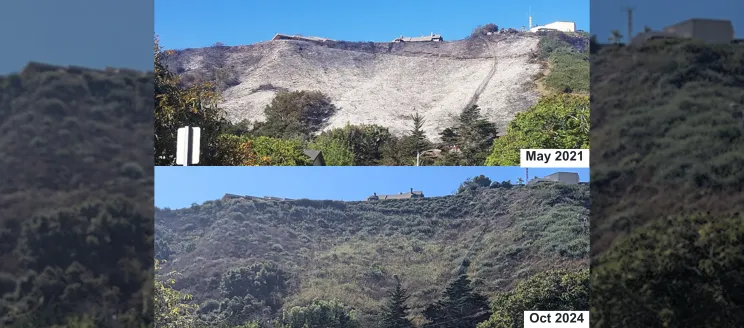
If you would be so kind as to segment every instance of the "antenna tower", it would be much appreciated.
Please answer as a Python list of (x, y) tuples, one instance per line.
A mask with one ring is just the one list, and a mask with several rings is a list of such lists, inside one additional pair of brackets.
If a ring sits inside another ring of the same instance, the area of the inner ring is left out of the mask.
[(636, 9), (627, 5), (623, 10), (626, 11), (627, 15), (627, 33), (626, 40), (630, 41), (629, 40), (633, 37), (632, 30), (632, 23), (633, 11)]
[(528, 18), (528, 22), (529, 28), (531, 31), (532, 27), (532, 21), (531, 10), (531, 6), (529, 9)]

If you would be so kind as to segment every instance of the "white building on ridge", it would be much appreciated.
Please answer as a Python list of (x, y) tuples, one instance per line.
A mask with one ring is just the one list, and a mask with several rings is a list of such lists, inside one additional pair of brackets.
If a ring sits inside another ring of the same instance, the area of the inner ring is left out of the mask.
[(542, 178), (539, 178), (528, 181), (528, 184), (531, 184), (545, 182), (559, 182), (569, 184), (579, 184), (579, 174), (574, 172), (557, 172), (552, 174), (551, 174)]
[(642, 44), (646, 41), (654, 39), (665, 38), (673, 39), (677, 38), (688, 39), (695, 39), (714, 44), (717, 43), (730, 43), (734, 41), (734, 29), (731, 20), (711, 19), (704, 19), (696, 18), (686, 20), (676, 24), (664, 28), (663, 31), (650, 31), (639, 33), (631, 39), (631, 44)]
[[(546, 30), (555, 30), (563, 32), (576, 32), (576, 26), (575, 22), (561, 21), (557, 21), (551, 23), (540, 26), (535, 26), (530, 28), (530, 32), (536, 32)], [(531, 18), (530, 21), (531, 24)]]

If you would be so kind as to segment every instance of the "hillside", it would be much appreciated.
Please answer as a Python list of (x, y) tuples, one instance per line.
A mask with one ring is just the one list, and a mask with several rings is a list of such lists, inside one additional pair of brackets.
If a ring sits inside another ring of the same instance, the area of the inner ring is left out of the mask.
[(741, 215), (744, 211), (744, 50), (742, 45), (707, 45), (687, 40), (655, 40), (641, 46), (604, 45), (592, 58), (591, 75), (592, 140), (591, 169), (592, 191), (592, 320), (595, 327), (729, 327), (742, 326), (744, 299), (732, 291), (741, 290), (744, 264), (742, 239), (744, 235)]
[(77, 67), (60, 67), (31, 62), (20, 73), (0, 77), (0, 183), (0, 323), (2, 327), (48, 327), (54, 324), (67, 324), (68, 319), (87, 317), (93, 326), (121, 327), (126, 324), (141, 326), (152, 322), (151, 307), (142, 302), (153, 293), (144, 286), (152, 272), (152, 139), (153, 73), (124, 70), (96, 70)]
[[(367, 202), (302, 200), (284, 201), (233, 199), (217, 200), (179, 210), (156, 209), (156, 257), (166, 260), (163, 272), (179, 271), (175, 288), (193, 295), (202, 312), (219, 317), (217, 312), (238, 311), (247, 318), (269, 318), (276, 309), (308, 304), (315, 300), (339, 300), (360, 312), (363, 327), (371, 327), (377, 318), (383, 299), (394, 284), (394, 276), (400, 277), (412, 295), (409, 301), (415, 321), (420, 322), (422, 309), (439, 295), (456, 273), (470, 249), (468, 271), (476, 290), (488, 296), (512, 288), (517, 281), (549, 269), (580, 269), (588, 266), (588, 187), (584, 185), (543, 184), (534, 186), (492, 187), (445, 197)], [(226, 274), (242, 267), (252, 267), (256, 276), (282, 286), (282, 292), (265, 299), (249, 295), (245, 298), (232, 296)]]
[(165, 63), (187, 81), (202, 79), (216, 82), (223, 91), (223, 105), (231, 121), (252, 120), (264, 120), (263, 109), (279, 90), (316, 90), (328, 95), (341, 110), (330, 119), (327, 129), (342, 127), (347, 124), (378, 124), (389, 128), (393, 133), (400, 134), (409, 130), (407, 116), (416, 111), (428, 118), (423, 130), (434, 139), (444, 129), (452, 125), (454, 117), (470, 104), (477, 103), (483, 110), (484, 117), (496, 123), (501, 132), (515, 114), (533, 106), (540, 95), (535, 84), (535, 79), (543, 70), (537, 59), (539, 36), (527, 33), (513, 34), (500, 34), (447, 42), (428, 42), (384, 43), (331, 41), (323, 43), (307, 41), (287, 40), (270, 41), (246, 46), (216, 46), (205, 48), (170, 51)]
[(606, 46), (592, 60), (592, 164), (593, 200), (597, 221), (593, 226), (593, 252), (600, 252), (607, 248), (618, 234), (622, 234), (654, 217), (688, 212), (737, 213), (736, 204), (743, 204), (744, 166), (744, 73), (741, 68), (744, 61), (744, 45), (726, 45), (708, 46), (689, 41), (660, 41), (650, 42), (641, 48)]

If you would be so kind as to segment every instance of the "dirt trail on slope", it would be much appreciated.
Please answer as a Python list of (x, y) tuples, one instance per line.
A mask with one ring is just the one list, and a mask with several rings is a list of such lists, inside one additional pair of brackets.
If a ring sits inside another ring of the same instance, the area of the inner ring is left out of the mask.
[[(498, 57), (493, 57), (493, 65), (489, 72), (478, 87), (474, 93), (470, 100), (464, 108), (465, 109), (469, 108), (477, 103), (478, 99), (485, 89), (489, 82), (492, 78), (497, 70), (498, 64)], [(490, 52), (494, 51), (489, 41), (481, 37), (485, 42)]]

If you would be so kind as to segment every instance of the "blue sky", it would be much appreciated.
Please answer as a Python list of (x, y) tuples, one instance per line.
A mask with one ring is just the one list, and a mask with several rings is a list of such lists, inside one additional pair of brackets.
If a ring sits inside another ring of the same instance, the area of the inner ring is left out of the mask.
[(227, 45), (243, 45), (269, 40), (275, 33), (298, 34), (352, 41), (389, 41), (403, 34), (407, 36), (427, 35), (433, 32), (441, 34), (445, 40), (463, 39), (478, 25), (494, 23), (501, 27), (519, 28), (528, 25), (527, 14), (531, 6), (534, 24), (544, 24), (558, 20), (575, 21), (578, 29), (589, 30), (589, 0), (563, 0), (494, 1), (476, 0), (453, 1), (449, 0), (387, 0), (365, 1), (331, 0), (224, 0), (215, 1), (195, 0), (157, 0), (155, 4), (155, 32), (161, 36), (162, 45), (167, 49), (195, 48), (209, 46), (219, 41)]
[(591, 0), (591, 33), (596, 34), (599, 42), (606, 42), (612, 30), (617, 29), (625, 36), (627, 32), (627, 14), (621, 8), (628, 6), (636, 8), (633, 14), (633, 33), (635, 34), (643, 30), (646, 25), (655, 30), (659, 30), (665, 27), (690, 18), (701, 18), (728, 19), (732, 21), (737, 37), (744, 38), (744, 1), (738, 0), (709, 0), (703, 1), (679, 0)]
[[(187, 207), (192, 204), (220, 198), (226, 193), (256, 196), (270, 196), (290, 198), (328, 199), (349, 201), (354, 200), (362, 200), (373, 193), (386, 194), (407, 192), (412, 188), (423, 191), (425, 196), (439, 196), (448, 195), (457, 189), (460, 183), (471, 177), (483, 174), (495, 181), (509, 180), (516, 182), (519, 177), (524, 177), (525, 169), (518, 167), (205, 167), (195, 166), (193, 167), (155, 167), (155, 205), (161, 208), (168, 207), (173, 209)], [(558, 171), (578, 172), (582, 181), (589, 181), (589, 169), (529, 169), (529, 175), (541, 177)]]
[(94, 68), (117, 67), (153, 71), (153, 0), (122, 1), (112, 0), (4, 0), (0, 2), (0, 41), (3, 46), (0, 64), (0, 75), (19, 71), (30, 61), (35, 61), (59, 65), (74, 65)]

